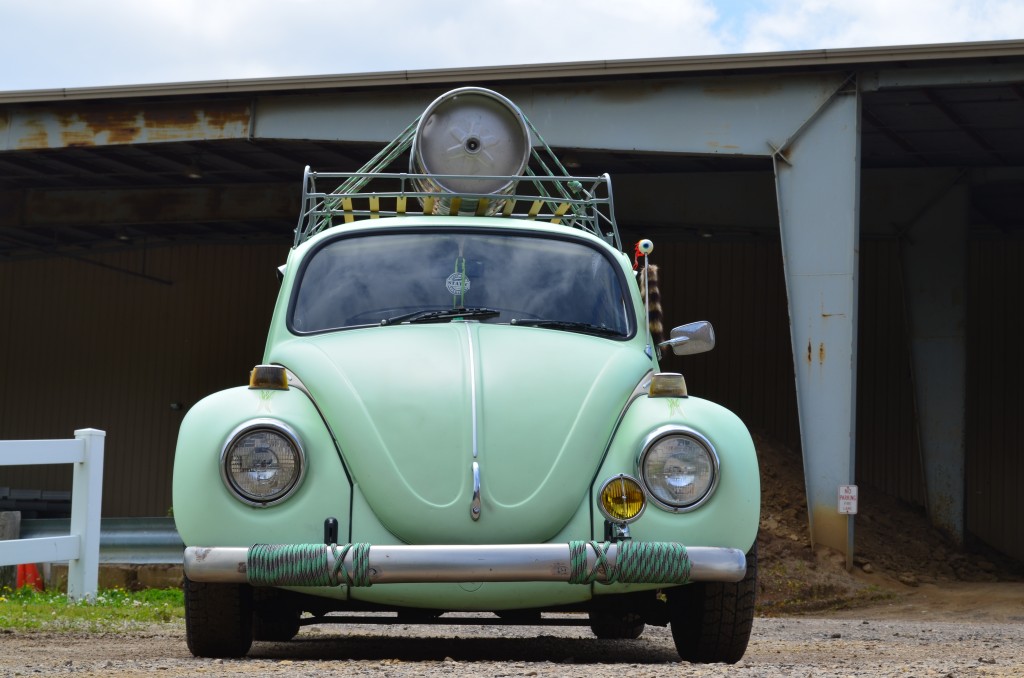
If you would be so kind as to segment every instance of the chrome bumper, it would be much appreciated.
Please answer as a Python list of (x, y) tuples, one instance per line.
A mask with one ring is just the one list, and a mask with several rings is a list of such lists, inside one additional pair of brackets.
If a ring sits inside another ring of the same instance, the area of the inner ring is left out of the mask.
[[(373, 545), (368, 548), (368, 562), (363, 564), (365, 585), (392, 583), (491, 582), (574, 582), (571, 545), (559, 544), (447, 545)], [(189, 579), (197, 582), (250, 583), (250, 547), (187, 547), (184, 554), (184, 572)], [(679, 544), (649, 544), (677, 547), (672, 552), (682, 551), (688, 562), (688, 581), (738, 582), (744, 578), (746, 571), (745, 553), (738, 549), (711, 547), (691, 547), (683, 549)], [(682, 583), (677, 580), (657, 581), (647, 572), (644, 579), (622, 577), (619, 544), (609, 544), (600, 556), (587, 541), (585, 569), (593, 574), (592, 581), (609, 584), (609, 579), (623, 583)], [(322, 550), (318, 555), (330, 576), (329, 586), (346, 583), (337, 572), (352, 572), (357, 565), (352, 551), (344, 553), (340, 566), (329, 547), (307, 545)], [(299, 583), (293, 580), (268, 582), (264, 576), (256, 580), (260, 585), (324, 585)], [(583, 560), (577, 552), (577, 570)]]

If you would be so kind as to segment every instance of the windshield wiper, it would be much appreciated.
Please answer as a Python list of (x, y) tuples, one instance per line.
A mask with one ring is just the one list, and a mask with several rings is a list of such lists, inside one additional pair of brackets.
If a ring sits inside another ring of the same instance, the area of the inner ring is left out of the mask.
[(481, 307), (468, 308), (464, 307), (457, 307), (448, 309), (434, 310), (421, 310), (381, 320), (381, 325), (390, 325), (404, 323), (436, 323), (448, 321), (455, 319), (485, 319), (500, 316), (500, 311)]
[(601, 336), (623, 336), (623, 332), (604, 326), (583, 322), (546, 319), (513, 319), (510, 324), (515, 325), (565, 330)]

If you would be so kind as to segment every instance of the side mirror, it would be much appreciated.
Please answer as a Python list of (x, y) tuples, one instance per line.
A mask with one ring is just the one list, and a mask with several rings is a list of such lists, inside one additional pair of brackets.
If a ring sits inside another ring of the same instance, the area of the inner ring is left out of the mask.
[(715, 345), (715, 335), (711, 323), (707, 321), (698, 321), (674, 328), (670, 333), (670, 339), (659, 344), (659, 348), (670, 347), (675, 355), (689, 355), (711, 351)]

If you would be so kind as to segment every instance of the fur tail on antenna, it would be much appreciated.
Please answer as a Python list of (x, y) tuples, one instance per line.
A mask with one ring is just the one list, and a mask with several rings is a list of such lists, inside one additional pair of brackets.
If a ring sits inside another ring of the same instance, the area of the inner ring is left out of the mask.
[[(652, 342), (656, 345), (664, 340), (663, 333), (663, 313), (661, 303), (659, 284), (658, 269), (657, 265), (649, 265), (640, 269), (638, 280), (642, 298), (649, 308), (649, 322)], [(650, 299), (646, 298), (649, 294)]]

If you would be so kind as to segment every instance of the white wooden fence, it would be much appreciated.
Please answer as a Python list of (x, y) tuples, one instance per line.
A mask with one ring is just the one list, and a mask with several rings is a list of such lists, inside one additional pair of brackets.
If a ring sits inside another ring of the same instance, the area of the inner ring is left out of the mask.
[(98, 581), (101, 503), (105, 432), (94, 429), (75, 430), (75, 439), (63, 440), (32, 440), (0, 441), (0, 466), (73, 463), (72, 509), (69, 535), (0, 541), (0, 566), (32, 563), (68, 561), (68, 598), (74, 600), (96, 597)]

